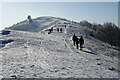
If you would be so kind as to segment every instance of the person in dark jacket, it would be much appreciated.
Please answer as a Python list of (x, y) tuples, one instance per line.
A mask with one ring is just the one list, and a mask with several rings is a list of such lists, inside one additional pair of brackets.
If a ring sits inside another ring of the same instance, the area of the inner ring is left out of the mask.
[(76, 37), (75, 33), (72, 38), (73, 42), (74, 47), (75, 46), (77, 37)]
[(53, 32), (53, 26), (51, 29), (51, 32)]
[(80, 39), (76, 37), (76, 48), (78, 49), (79, 40)]
[(75, 40), (76, 38), (75, 33), (72, 38), (73, 42), (74, 47), (75, 45)]
[(60, 32), (62, 33), (62, 28), (60, 28)]
[(57, 32), (59, 32), (59, 28), (57, 28)]
[(79, 40), (80, 46), (81, 51), (82, 49), (84, 44), (84, 40), (82, 36), (81, 37)]

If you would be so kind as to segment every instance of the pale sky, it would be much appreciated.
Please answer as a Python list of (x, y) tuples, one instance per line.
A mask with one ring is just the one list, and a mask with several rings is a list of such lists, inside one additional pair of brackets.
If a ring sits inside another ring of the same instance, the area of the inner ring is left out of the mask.
[(34, 18), (42, 16), (47, 16), (60, 17), (75, 21), (80, 22), (82, 20), (86, 20), (91, 22), (94, 23), (94, 22), (103, 24), (105, 22), (112, 22), (118, 25), (118, 2), (4, 2), (0, 3), (0, 30), (4, 28), (4, 27), (8, 27), (18, 22), (22, 21), (26, 19), (28, 14), (30, 14), (32, 18)]

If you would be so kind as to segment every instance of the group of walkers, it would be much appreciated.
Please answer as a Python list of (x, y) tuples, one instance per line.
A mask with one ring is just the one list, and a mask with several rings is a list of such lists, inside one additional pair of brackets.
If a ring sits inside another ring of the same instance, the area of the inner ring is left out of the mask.
[(77, 49), (79, 49), (79, 43), (80, 45), (80, 50), (82, 50), (84, 44), (84, 40), (82, 36), (79, 38), (74, 34), (72, 38), (73, 42), (73, 45), (76, 46)]
[(61, 34), (63, 30), (61, 29), (63, 28), (58, 29), (60, 28), (57, 28), (57, 32), (61, 32)]
[[(50, 29), (48, 29), (48, 34), (52, 33), (53, 31), (53, 27)], [(57, 28), (57, 32), (63, 33), (61, 32), (63, 32), (62, 28)]]
[(52, 33), (53, 31), (53, 26), (52, 28), (48, 30), (48, 34)]

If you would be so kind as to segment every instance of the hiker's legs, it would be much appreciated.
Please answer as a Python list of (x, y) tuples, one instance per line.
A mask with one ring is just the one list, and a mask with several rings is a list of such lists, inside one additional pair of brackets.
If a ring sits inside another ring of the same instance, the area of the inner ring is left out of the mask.
[(78, 49), (78, 44), (76, 44), (76, 48)]
[(73, 45), (75, 46), (75, 41), (73, 41)]
[(80, 50), (82, 50), (82, 45), (80, 43)]

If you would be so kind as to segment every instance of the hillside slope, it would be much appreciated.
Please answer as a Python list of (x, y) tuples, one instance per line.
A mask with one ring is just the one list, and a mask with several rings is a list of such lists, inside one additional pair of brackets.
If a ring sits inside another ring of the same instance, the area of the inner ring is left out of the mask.
[(31, 77), (29, 78), (38, 77), (43, 77), (45, 78), (50, 77), (55, 78), (62, 77), (66, 78), (70, 77), (81, 78), (117, 78), (118, 76), (118, 72), (115, 70), (112, 71), (108, 69), (111, 67), (115, 67), (114, 68), (118, 69), (117, 66), (117, 59), (113, 59), (109, 57), (101, 55), (97, 55), (88, 53), (83, 51), (77, 50), (76, 47), (73, 46), (71, 42), (70, 37), (67, 37), (66, 34), (62, 33), (57, 33), (55, 32), (49, 35), (50, 34), (33, 33), (29, 32), (17, 31), (12, 31), (8, 36), (4, 36), (3, 39), (12, 39), (15, 41), (14, 42), (7, 44), (4, 48), (0, 49), (0, 55), (2, 55), (2, 76), (5, 77), (10, 77), (14, 75), (15, 75), (20, 78), (23, 77)]
[[(80, 26), (79, 24), (65, 19), (52, 17), (42, 17), (34, 19), (34, 22), (30, 23), (28, 21), (24, 21), (13, 26), (9, 28), (10, 30), (10, 34), (4, 35), (0, 35), (0, 40), (8, 43), (3, 46), (5, 47), (0, 48), (0, 57), (1, 55), (2, 59), (0, 62), (2, 64), (2, 68), (0, 71), (0, 75), (7, 78), (8, 77), (13, 77), (14, 75), (19, 78), (27, 77), (31, 78), (35, 77), (36, 78), (44, 77), (45, 78), (59, 78), (57, 77), (67, 78), (71, 77), (78, 78), (119, 78), (118, 74), (119, 70), (118, 65), (118, 58), (115, 56), (108, 56), (108, 54), (117, 54), (118, 52), (114, 47), (110, 46), (110, 45), (95, 39), (89, 36), (86, 37), (85, 27)], [(85, 40), (85, 44), (83, 50), (81, 51), (74, 46), (73, 46), (71, 38), (73, 34), (76, 34), (79, 38), (82, 34)], [(51, 28), (52, 27), (54, 28), (53, 33), (49, 34), (46, 30)], [(61, 33), (56, 30), (58, 28), (62, 28), (63, 32)], [(34, 23), (35, 23), (35, 25), (31, 25)], [(39, 24), (39, 26), (35, 26), (38, 24)]]

